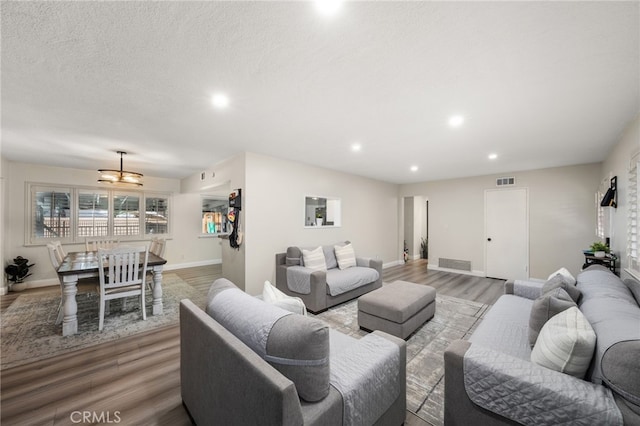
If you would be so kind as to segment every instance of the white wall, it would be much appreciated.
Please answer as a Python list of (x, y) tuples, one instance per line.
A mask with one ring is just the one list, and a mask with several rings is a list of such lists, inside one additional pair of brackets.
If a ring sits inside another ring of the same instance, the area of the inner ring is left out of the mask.
[(638, 115), (627, 127), (621, 136), (619, 141), (614, 147), (602, 165), (601, 178), (608, 179), (613, 176), (617, 176), (617, 209), (608, 208), (612, 223), (611, 229), (612, 233), (610, 242), (612, 250), (620, 256), (622, 270), (628, 266), (626, 250), (627, 248), (626, 231), (627, 225), (627, 210), (628, 170), (631, 157), (636, 153), (640, 152), (640, 115)]
[[(54, 167), (6, 161), (3, 165), (2, 171), (8, 178), (5, 186), (7, 203), (3, 203), (2, 210), (6, 217), (3, 260), (7, 262), (19, 255), (23, 256), (36, 264), (31, 270), (33, 275), (27, 279), (28, 286), (49, 285), (56, 285), (58, 281), (49, 259), (46, 246), (25, 246), (25, 228), (28, 224), (25, 211), (27, 203), (26, 182), (66, 185), (82, 185), (98, 187), (96, 171)], [(172, 232), (171, 237), (166, 243), (165, 256), (168, 262), (167, 269), (220, 262), (221, 254), (220, 244), (217, 240), (198, 238), (201, 224), (201, 213), (200, 196), (196, 194), (179, 194), (180, 181), (175, 179), (165, 179), (145, 176), (144, 183), (144, 191), (152, 191), (169, 192), (174, 194), (170, 208)], [(65, 245), (65, 251), (84, 250), (83, 244)]]
[(0, 156), (0, 257), (2, 268), (2, 276), (3, 278), (0, 282), (0, 295), (6, 294), (8, 286), (7, 278), (4, 273), (4, 269), (8, 263), (4, 257), (6, 241), (5, 234), (5, 209), (7, 205), (7, 200), (5, 188), (6, 179), (5, 174), (7, 170), (6, 164), (6, 160)]
[(595, 238), (595, 212), (594, 195), (600, 181), (600, 163), (584, 165), (490, 175), (486, 176), (402, 185), (400, 189), (400, 196), (420, 195), (429, 200), (429, 249), (430, 267), (438, 264), (438, 258), (447, 258), (471, 261), (473, 271), (479, 275), (484, 275), (484, 192), (488, 189), (495, 189), (495, 179), (502, 176), (516, 176), (517, 187), (524, 187), (529, 189), (530, 223), (530, 277), (535, 278), (545, 278), (553, 271), (563, 266), (568, 268), (573, 273), (578, 273), (584, 261), (582, 250), (588, 247)]
[[(260, 293), (265, 280), (275, 280), (275, 254), (285, 251), (287, 247), (293, 245), (312, 246), (350, 240), (353, 244), (357, 255), (380, 259), (385, 263), (396, 262), (401, 248), (398, 244), (399, 237), (398, 218), (398, 185), (383, 182), (253, 153), (246, 153), (246, 164), (245, 222), (246, 260), (246, 291), (252, 294)], [(342, 199), (342, 226), (334, 228), (304, 228), (304, 199), (306, 195), (336, 197)]]

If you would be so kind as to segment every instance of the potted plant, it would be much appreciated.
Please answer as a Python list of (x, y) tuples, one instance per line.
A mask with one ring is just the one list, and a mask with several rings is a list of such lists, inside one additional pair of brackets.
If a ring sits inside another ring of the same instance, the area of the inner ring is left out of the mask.
[(421, 250), (422, 258), (424, 259), (428, 259), (428, 239), (426, 238), (421, 238)]
[(9, 288), (13, 291), (21, 291), (26, 289), (26, 283), (23, 281), (32, 274), (28, 272), (30, 267), (34, 266), (34, 264), (28, 264), (29, 260), (22, 257), (23, 256), (19, 256), (13, 259), (14, 263), (9, 265), (5, 268), (5, 272), (8, 276), (9, 281), (13, 283)]
[(608, 246), (604, 243), (597, 241), (590, 246), (591, 251), (592, 251), (594, 256), (597, 257), (604, 257), (610, 250), (609, 246)]

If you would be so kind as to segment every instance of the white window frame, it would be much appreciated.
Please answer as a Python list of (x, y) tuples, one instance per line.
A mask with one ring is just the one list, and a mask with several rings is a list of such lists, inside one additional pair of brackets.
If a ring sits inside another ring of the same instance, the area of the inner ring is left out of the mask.
[(638, 222), (640, 211), (640, 201), (638, 195), (638, 191), (640, 187), (640, 152), (633, 155), (630, 160), (628, 178), (629, 178), (627, 212), (628, 217), (627, 224), (627, 248), (628, 272), (636, 277), (640, 278), (640, 247)]
[[(25, 194), (25, 210), (27, 214), (25, 221), (25, 246), (33, 246), (44, 245), (53, 240), (58, 240), (66, 244), (81, 244), (85, 242), (86, 236), (80, 236), (77, 229), (79, 214), (79, 196), (81, 192), (97, 192), (104, 193), (109, 200), (108, 215), (108, 228), (107, 237), (116, 238), (121, 241), (145, 241), (159, 236), (167, 239), (171, 239), (173, 217), (172, 210), (172, 198), (173, 194), (169, 192), (124, 190), (120, 188), (106, 189), (102, 187), (67, 185), (58, 185), (43, 183), (27, 182)], [(140, 215), (139, 224), (139, 234), (126, 236), (114, 236), (113, 215), (114, 208), (113, 201), (115, 196), (129, 194), (134, 195), (139, 198), (139, 209), (146, 211), (146, 198), (165, 198), (167, 202), (167, 212), (168, 220), (166, 233), (146, 234), (144, 216)], [(38, 237), (34, 236), (35, 222), (35, 213), (34, 209), (36, 192), (44, 192), (42, 191), (70, 192), (70, 232), (68, 238), (46, 237)]]

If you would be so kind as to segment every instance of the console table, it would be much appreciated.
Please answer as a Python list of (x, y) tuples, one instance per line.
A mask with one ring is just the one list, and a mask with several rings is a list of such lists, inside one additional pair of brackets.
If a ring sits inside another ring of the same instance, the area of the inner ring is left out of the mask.
[(592, 252), (585, 251), (584, 254), (585, 258), (585, 262), (581, 268), (584, 269), (592, 265), (597, 264), (602, 265), (610, 269), (613, 273), (617, 275), (617, 271), (616, 270), (618, 257), (614, 254), (608, 254), (603, 257), (598, 257), (594, 256)]

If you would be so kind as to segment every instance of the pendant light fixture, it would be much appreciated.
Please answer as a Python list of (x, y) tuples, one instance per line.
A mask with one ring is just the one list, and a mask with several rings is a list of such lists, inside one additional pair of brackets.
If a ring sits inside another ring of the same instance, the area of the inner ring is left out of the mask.
[(99, 169), (98, 171), (101, 175), (100, 179), (98, 179), (98, 182), (105, 183), (123, 185), (128, 185), (141, 187), (143, 185), (142, 180), (143, 174), (135, 172), (127, 171), (123, 171), (123, 155), (127, 154), (127, 152), (121, 151), (117, 151), (120, 156), (120, 170), (106, 169)]

